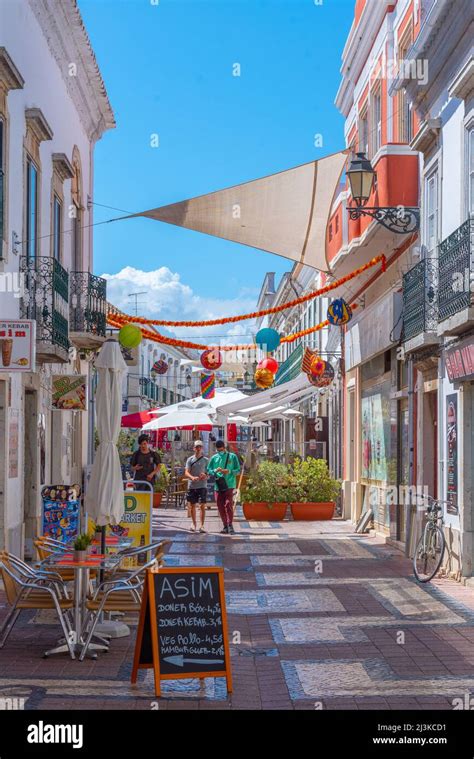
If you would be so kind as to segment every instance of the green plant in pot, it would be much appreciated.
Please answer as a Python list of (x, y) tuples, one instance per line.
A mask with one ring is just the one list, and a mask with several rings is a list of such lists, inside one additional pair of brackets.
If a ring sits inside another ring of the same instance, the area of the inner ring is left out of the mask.
[(305, 460), (295, 459), (289, 477), (290, 482), (289, 486), (292, 516), (295, 520), (323, 520), (332, 519), (335, 507), (335, 501), (339, 494), (341, 489), (340, 481), (332, 477), (325, 460), (309, 457)]
[(245, 517), (250, 520), (279, 521), (285, 517), (288, 500), (288, 468), (283, 464), (267, 461), (261, 463), (250, 475), (241, 493), (241, 499)]
[(86, 558), (88, 549), (92, 542), (92, 538), (86, 533), (83, 533), (76, 538), (73, 545), (74, 551), (74, 557), (75, 561), (84, 561)]
[(162, 463), (160, 466), (160, 470), (157, 474), (154, 481), (153, 502), (153, 506), (157, 507), (160, 505), (163, 493), (166, 491), (169, 486), (170, 482), (170, 474), (166, 466)]

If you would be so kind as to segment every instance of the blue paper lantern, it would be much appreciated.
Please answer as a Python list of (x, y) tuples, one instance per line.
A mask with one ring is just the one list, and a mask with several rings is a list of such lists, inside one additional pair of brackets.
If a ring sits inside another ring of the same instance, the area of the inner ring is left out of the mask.
[(256, 342), (259, 347), (266, 350), (268, 352), (274, 351), (278, 347), (280, 343), (280, 337), (279, 333), (275, 330), (271, 328), (263, 328), (259, 330), (256, 336)]
[(340, 298), (333, 301), (328, 308), (327, 314), (327, 318), (330, 324), (338, 326), (344, 325), (350, 321), (352, 317), (352, 311), (350, 307), (344, 299)]

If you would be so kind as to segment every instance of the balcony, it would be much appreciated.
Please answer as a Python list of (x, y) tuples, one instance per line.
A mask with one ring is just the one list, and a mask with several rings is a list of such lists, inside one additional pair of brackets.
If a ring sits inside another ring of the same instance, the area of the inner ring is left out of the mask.
[(70, 334), (71, 342), (79, 348), (99, 348), (106, 336), (106, 312), (107, 308), (106, 295), (106, 280), (87, 272), (70, 272)]
[(466, 221), (439, 245), (439, 316), (438, 335), (454, 335), (464, 331), (474, 326), (474, 311), (471, 284), (474, 280), (474, 217)]
[(20, 257), (20, 271), (24, 278), (24, 286), (23, 293), (20, 303), (20, 317), (26, 319), (36, 320), (37, 360), (41, 363), (63, 363), (68, 361), (69, 337), (68, 273), (53, 257)]
[[(390, 251), (400, 247), (411, 236), (393, 233), (368, 216), (362, 216), (354, 221), (349, 218), (348, 206), (352, 203), (351, 193), (347, 190), (340, 193), (333, 205), (328, 225), (326, 244), (326, 258), (336, 278), (344, 276), (354, 269), (365, 264), (383, 251)], [(418, 178), (418, 154), (405, 145), (399, 144), (387, 144), (382, 146), (372, 160), (377, 177), (372, 193), (367, 203), (367, 207), (417, 207), (419, 183)], [(357, 278), (357, 284), (361, 285), (375, 273), (372, 269)]]
[(436, 259), (422, 259), (403, 276), (403, 331), (402, 336), (405, 352), (411, 352), (440, 342), (437, 334), (438, 316), (438, 263)]

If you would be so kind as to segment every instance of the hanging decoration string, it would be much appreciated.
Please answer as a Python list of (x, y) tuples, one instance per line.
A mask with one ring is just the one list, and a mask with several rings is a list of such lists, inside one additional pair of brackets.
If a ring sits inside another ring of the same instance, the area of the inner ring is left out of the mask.
[(356, 269), (347, 275), (329, 284), (324, 287), (277, 306), (246, 314), (221, 318), (217, 319), (200, 321), (179, 321), (152, 319), (132, 315), (120, 314), (126, 321), (141, 325), (155, 325), (171, 327), (185, 327), (210, 326), (227, 324), (249, 319), (259, 318), (271, 314), (275, 314), (306, 302), (314, 298), (330, 292), (345, 283), (358, 276), (370, 268), (380, 263), (382, 264), (381, 270), (385, 272), (386, 262), (386, 257), (382, 254), (372, 259), (364, 265)]
[[(207, 345), (165, 336), (161, 334), (156, 330), (149, 330), (145, 328), (141, 328), (142, 335), (144, 339), (176, 347), (201, 350), (212, 350), (216, 346)], [(300, 338), (329, 326), (329, 321), (325, 320), (317, 325), (280, 338), (282, 343), (291, 343)], [(108, 323), (112, 326), (119, 329), (129, 322), (129, 317), (116, 313), (109, 313), (107, 317)], [(232, 351), (251, 350), (257, 347), (254, 343), (245, 345), (235, 345), (219, 346), (219, 351)], [(353, 303), (350, 308), (355, 311), (357, 304)], [(135, 321), (135, 316), (132, 320)]]

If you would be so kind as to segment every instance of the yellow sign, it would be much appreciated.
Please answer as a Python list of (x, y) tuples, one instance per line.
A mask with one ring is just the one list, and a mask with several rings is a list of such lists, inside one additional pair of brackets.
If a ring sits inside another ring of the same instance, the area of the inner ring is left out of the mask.
[[(107, 525), (106, 536), (114, 536), (120, 538), (131, 538), (133, 542), (130, 547), (139, 547), (151, 543), (152, 535), (152, 492), (138, 491), (126, 491), (124, 494), (124, 513), (121, 522), (116, 525)], [(127, 561), (127, 566), (133, 566), (147, 562), (147, 557), (146, 553), (136, 555)], [(93, 522), (89, 517), (88, 522), (88, 532), (91, 533), (94, 527)], [(112, 551), (116, 550), (111, 546), (107, 546)]]

